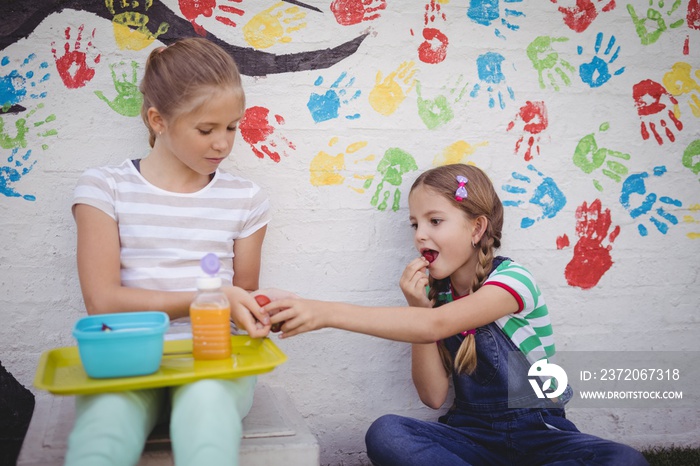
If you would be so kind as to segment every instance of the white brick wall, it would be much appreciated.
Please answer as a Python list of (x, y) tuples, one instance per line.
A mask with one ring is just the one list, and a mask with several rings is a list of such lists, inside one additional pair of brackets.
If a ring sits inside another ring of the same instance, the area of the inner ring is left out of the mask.
[[(465, 160), (486, 169), (505, 200), (501, 185), (512, 183), (511, 172), (528, 173), (528, 163), (553, 179), (567, 198), (557, 215), (521, 229), (520, 218), (540, 215), (535, 204), (506, 208), (503, 253), (530, 267), (549, 302), (559, 350), (680, 350), (698, 353), (698, 266), (700, 221), (698, 176), (682, 163), (683, 151), (700, 136), (700, 119), (691, 112), (689, 93), (677, 96), (683, 131), (678, 131), (663, 111), (676, 140), (643, 140), (631, 88), (645, 78), (660, 82), (675, 63), (688, 63), (694, 72), (699, 68), (700, 32), (684, 23), (661, 34), (653, 44), (642, 45), (626, 6), (631, 3), (640, 15), (650, 8), (648, 2), (617, 2), (616, 9), (600, 13), (584, 31), (576, 32), (565, 25), (556, 6), (575, 2), (501, 2), (498, 19), (484, 27), (467, 17), (468, 2), (445, 0), (439, 5), (447, 20), (427, 21), (450, 39), (446, 59), (438, 64), (422, 63), (417, 52), (424, 23), (425, 1), (390, 1), (376, 19), (349, 26), (338, 25), (327, 2), (308, 0), (323, 13), (302, 9), (304, 26), (264, 51), (281, 54), (334, 47), (368, 31), (358, 51), (330, 68), (243, 78), (249, 106), (263, 106), (286, 120), (273, 134), (293, 142), (279, 163), (255, 157), (249, 145), (239, 135), (227, 166), (260, 183), (271, 196), (274, 214), (264, 248), (262, 285), (289, 289), (307, 297), (370, 304), (403, 304), (397, 278), (414, 254), (405, 200), (415, 171), (404, 176), (400, 211), (380, 211), (369, 203), (380, 178), (376, 168), (386, 150), (395, 146), (411, 154), (422, 171), (450, 145), (462, 139), (475, 149)], [(110, 22), (89, 13), (66, 10), (49, 15), (29, 36), (8, 46), (0, 55), (10, 60), (0, 68), (0, 78), (21, 67), (22, 60), (35, 53), (34, 63), (47, 62), (50, 79), (38, 85), (48, 96), (20, 102), (28, 111), (1, 115), (4, 135), (14, 136), (18, 120), (55, 115), (55, 119), (41, 127), (30, 126), (27, 140), (32, 170), (18, 181), (5, 181), (5, 189), (37, 197), (32, 201), (0, 194), (0, 229), (3, 246), (0, 261), (0, 361), (25, 385), (31, 386), (39, 354), (49, 348), (74, 344), (70, 332), (73, 321), (84, 313), (75, 267), (75, 228), (70, 212), (72, 188), (83, 169), (146, 154), (146, 134), (140, 119), (120, 116), (94, 95), (99, 89), (112, 99), (116, 94), (108, 66), (123, 61), (141, 63), (158, 41), (141, 50), (120, 50)], [(379, 415), (391, 412), (432, 419), (438, 414), (421, 405), (410, 382), (409, 346), (333, 330), (325, 330), (277, 343), (289, 355), (289, 362), (265, 377), (272, 383), (284, 385), (320, 440), (323, 464), (363, 464), (365, 428)], [(682, 206), (667, 209), (680, 220), (663, 234), (647, 222), (649, 234), (642, 238), (635, 225), (647, 216), (632, 219), (620, 200), (622, 186), (599, 173), (585, 174), (571, 160), (580, 138), (594, 132), (598, 146), (629, 154), (629, 175), (664, 165), (668, 173), (647, 179), (647, 191), (681, 200)], [(660, 445), (699, 445), (698, 409), (571, 409), (570, 416), (582, 430), (642, 447)], [(577, 241), (575, 209), (598, 198), (622, 230), (611, 246), (613, 264), (594, 288), (584, 290), (568, 283), (564, 273)], [(369, 98), (380, 71), (383, 79), (405, 61), (412, 61), (424, 99), (448, 95), (455, 117), (449, 123), (430, 131), (419, 117), (417, 92), (410, 79), (401, 85), (410, 90), (396, 112), (386, 117), (373, 109)], [(54, 63), (52, 41), (61, 55), (64, 42), (74, 47), (79, 25), (84, 24), (82, 51), (93, 28), (92, 46), (102, 54), (93, 78), (77, 89), (66, 89)], [(574, 66), (570, 84), (542, 88), (525, 48), (541, 35), (566, 39), (553, 44), (560, 58)], [(540, 152), (529, 163), (514, 149), (523, 125), (506, 130), (526, 101), (545, 101), (550, 126), (540, 135)], [(345, 184), (313, 187), (309, 176), (312, 160), (322, 150), (334, 156), (356, 141), (367, 141), (363, 150), (346, 155)], [(503, 55), (502, 72), (514, 98), (501, 86), (505, 106), (489, 108), (487, 83), (480, 82), (476, 58), (489, 51)], [(236, 5), (245, 11), (233, 29), (211, 18), (199, 18), (208, 30), (231, 43), (249, 48), (241, 27), (275, 2), (250, 0)], [(340, 117), (317, 123), (306, 106), (311, 94), (330, 91), (361, 94), (339, 109)], [(593, 59), (597, 33), (603, 33), (598, 56), (607, 62), (618, 45), (619, 57), (608, 65), (611, 71), (626, 68), (597, 88), (580, 79), (578, 66)], [(675, 12), (659, 6), (668, 24), (688, 16), (688, 0)], [(371, 187), (362, 194), (349, 188), (361, 186), (351, 175), (376, 175)], [(455, 104), (451, 93), (460, 75), (469, 83), (463, 98)], [(2, 147), (2, 167), (15, 167), (10, 147)], [(566, 233), (570, 247), (557, 250), (556, 239)], [(505, 6), (524, 12), (523, 17), (505, 16)], [(500, 18), (511, 20), (519, 29), (502, 27)], [(617, 42), (608, 55), (604, 53), (611, 35)], [(55, 136), (39, 136), (48, 126), (58, 131)], [(27, 114), (40, 102), (45, 105), (33, 117)], [(330, 87), (344, 71), (348, 74), (335, 88)], [(594, 189), (593, 179), (601, 180), (603, 192)], [(63, 33), (69, 25), (73, 34), (67, 42)], [(163, 2), (178, 13), (177, 1)], [(599, 126), (608, 121), (611, 127), (601, 134)], [(360, 114), (358, 119), (345, 119), (345, 114)], [(506, 38), (495, 37), (496, 26)], [(682, 52), (687, 38), (689, 54)], [(477, 82), (482, 88), (472, 97)]]

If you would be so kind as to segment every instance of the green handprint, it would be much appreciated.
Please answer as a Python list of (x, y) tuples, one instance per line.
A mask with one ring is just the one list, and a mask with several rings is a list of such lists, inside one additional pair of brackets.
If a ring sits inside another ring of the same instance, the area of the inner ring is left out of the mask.
[(683, 166), (689, 169), (696, 175), (700, 174), (700, 139), (691, 142), (685, 150), (683, 154), (682, 161)]
[(122, 72), (120, 80), (115, 73), (115, 67), (124, 65), (125, 63), (121, 62), (117, 65), (113, 64), (109, 65), (111, 71), (114, 87), (117, 92), (117, 96), (111, 101), (105, 96), (102, 91), (95, 91), (96, 95), (105, 102), (116, 112), (123, 116), (132, 117), (139, 115), (143, 101), (143, 97), (138, 87), (137, 78), (137, 71), (138, 65), (136, 61), (131, 61), (131, 78), (129, 79), (126, 71)]
[(371, 200), (371, 205), (377, 207), (378, 210), (383, 211), (387, 209), (387, 202), (390, 196), (391, 187), (384, 191), (380, 203), (380, 196), (384, 188), (384, 182), (396, 187), (393, 198), (392, 209), (395, 212), (399, 210), (399, 206), (401, 194), (398, 188), (402, 183), (402, 175), (411, 171), (416, 171), (418, 167), (414, 159), (411, 155), (399, 148), (391, 148), (386, 151), (377, 168), (382, 177)]
[[(655, 43), (664, 32), (669, 28), (678, 28), (684, 24), (684, 19), (682, 18), (672, 22), (668, 27), (661, 12), (653, 8), (653, 0), (649, 0), (649, 7), (645, 16), (639, 17), (632, 4), (627, 4), (627, 9), (633, 21), (637, 33), (640, 38), (643, 45), (649, 45)], [(676, 0), (670, 3), (670, 8), (665, 15), (670, 16), (681, 6), (682, 0)], [(659, 8), (664, 8), (666, 0), (659, 0), (658, 3)], [(647, 27), (647, 21), (655, 26), (651, 29)]]
[[(579, 142), (576, 147), (573, 158), (574, 164), (578, 167), (585, 173), (589, 174), (601, 167), (605, 163), (607, 167), (602, 169), (603, 174), (617, 182), (620, 182), (622, 176), (628, 174), (628, 168), (621, 163), (611, 158), (615, 158), (623, 160), (629, 160), (631, 155), (624, 153), (604, 148), (599, 148), (595, 139), (595, 135), (592, 133), (583, 137)], [(602, 132), (609, 130), (609, 123), (605, 122), (600, 125), (599, 130)], [(598, 180), (594, 180), (593, 184), (598, 191), (603, 191), (603, 187)]]
[(558, 52), (556, 52), (552, 46), (554, 42), (565, 42), (569, 39), (564, 37), (557, 38), (546, 36), (540, 36), (527, 46), (526, 52), (534, 67), (537, 71), (541, 89), (545, 89), (544, 74), (546, 73), (550, 84), (556, 91), (560, 90), (554, 74), (558, 75), (562, 82), (568, 87), (571, 83), (570, 75), (573, 75), (576, 70), (570, 63), (560, 58)]
[[(28, 123), (28, 119), (31, 123), (31, 127), (38, 128), (44, 125), (53, 122), (56, 118), (54, 114), (50, 115), (43, 120), (35, 121), (31, 122), (31, 117), (40, 109), (44, 108), (44, 104), (40, 104), (27, 114), (26, 118), (19, 118), (15, 123), (16, 133), (14, 137), (9, 134), (5, 131), (5, 121), (0, 117), (0, 147), (7, 149), (23, 148), (27, 147), (27, 135), (30, 129)], [(56, 129), (50, 129), (36, 134), (40, 137), (45, 137), (58, 135)], [(47, 149), (48, 145), (42, 144), (42, 149)]]
[(447, 92), (448, 95), (442, 94), (433, 99), (423, 99), (421, 91), (422, 87), (420, 81), (416, 80), (416, 84), (418, 111), (420, 117), (428, 129), (435, 129), (445, 124), (454, 118), (454, 113), (450, 104), (459, 102), (462, 98), (467, 90), (467, 83), (460, 89), (461, 82), (463, 77), (460, 74), (454, 87)]
[(15, 122), (16, 130), (16, 136), (13, 137), (5, 131), (5, 124), (4, 119), (0, 116), (0, 146), (4, 149), (12, 149), (22, 147), (26, 147), (27, 144), (25, 136), (28, 131), (24, 120), (20, 119)]

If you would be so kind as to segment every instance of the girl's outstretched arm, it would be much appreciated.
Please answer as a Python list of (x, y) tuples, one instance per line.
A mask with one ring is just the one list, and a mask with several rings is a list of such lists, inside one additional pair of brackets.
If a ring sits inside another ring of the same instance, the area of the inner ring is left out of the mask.
[(414, 343), (433, 343), (466, 330), (483, 326), (504, 316), (518, 311), (518, 304), (515, 298), (507, 291), (497, 286), (485, 285), (473, 294), (435, 309), (416, 307), (369, 307), (337, 302), (330, 302), (300, 299), (285, 299), (274, 301), (264, 307), (271, 316), (271, 324), (285, 322), (282, 327), (283, 338), (327, 327), (346, 330), (392, 340)]

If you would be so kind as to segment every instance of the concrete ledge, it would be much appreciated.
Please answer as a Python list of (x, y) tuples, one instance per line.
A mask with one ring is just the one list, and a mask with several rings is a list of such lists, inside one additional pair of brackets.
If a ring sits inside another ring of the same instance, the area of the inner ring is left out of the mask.
[[(240, 466), (308, 465), (318, 466), (320, 461), (320, 449), (316, 439), (282, 387), (273, 387), (260, 383), (256, 388), (254, 402), (249, 415), (244, 419), (243, 428), (244, 433), (240, 453)], [(74, 397), (57, 396), (43, 394), (37, 397), (34, 413), (16, 466), (62, 466), (68, 438), (75, 418), (74, 407)], [(138, 466), (156, 466), (173, 465), (169, 438), (166, 431), (154, 431), (148, 441)]]

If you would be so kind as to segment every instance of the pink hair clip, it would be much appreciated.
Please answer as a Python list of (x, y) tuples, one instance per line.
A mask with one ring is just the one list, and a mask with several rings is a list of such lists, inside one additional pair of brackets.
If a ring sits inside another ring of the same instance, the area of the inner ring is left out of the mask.
[(455, 193), (455, 199), (458, 203), (462, 201), (468, 197), (468, 193), (465, 186), (468, 181), (466, 177), (459, 175), (455, 177), (459, 185)]
[(471, 329), (471, 330), (461, 332), (461, 335), (465, 337), (469, 335), (475, 335), (475, 329)]

